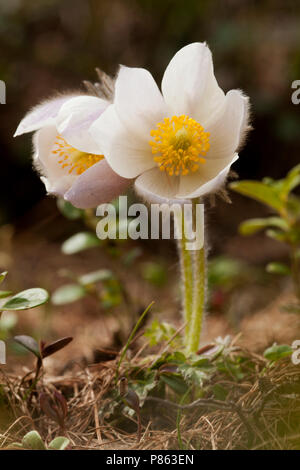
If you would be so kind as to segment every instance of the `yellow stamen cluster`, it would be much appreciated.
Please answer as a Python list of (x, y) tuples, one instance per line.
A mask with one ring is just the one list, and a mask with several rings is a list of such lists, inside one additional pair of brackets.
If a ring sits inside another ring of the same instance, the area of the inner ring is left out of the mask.
[(210, 146), (209, 141), (209, 133), (204, 131), (203, 127), (193, 119), (185, 115), (169, 117), (157, 124), (157, 129), (152, 130), (150, 134), (153, 139), (149, 141), (154, 156), (154, 160), (158, 165), (161, 171), (166, 171), (170, 176), (175, 175), (186, 175), (199, 169), (199, 163), (205, 163), (204, 157), (208, 151)]
[(69, 167), (69, 174), (74, 173), (77, 175), (81, 174), (96, 163), (105, 157), (102, 155), (89, 154), (78, 150), (69, 145), (64, 138), (59, 134), (56, 139), (54, 151), (52, 149), (52, 153), (59, 158), (58, 163), (64, 168)]

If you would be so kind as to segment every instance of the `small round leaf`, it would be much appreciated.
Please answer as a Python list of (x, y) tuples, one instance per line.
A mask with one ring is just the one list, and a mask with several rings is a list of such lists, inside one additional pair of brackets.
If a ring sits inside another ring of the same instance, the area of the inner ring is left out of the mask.
[(47, 302), (49, 298), (49, 294), (45, 289), (39, 288), (32, 288), (23, 291), (15, 295), (6, 302), (1, 308), (3, 310), (23, 310), (36, 307), (41, 305)]
[(84, 287), (80, 285), (76, 284), (67, 284), (57, 289), (53, 294), (51, 299), (53, 304), (56, 305), (63, 305), (68, 304), (74, 302), (78, 300), (86, 295), (86, 291)]
[(93, 284), (98, 282), (105, 281), (112, 279), (114, 277), (112, 272), (109, 270), (105, 269), (101, 269), (96, 271), (85, 274), (79, 277), (78, 282), (79, 280), (80, 284), (85, 285)]
[(65, 450), (69, 444), (71, 442), (65, 437), (59, 436), (52, 440), (49, 445), (49, 449), (54, 450)]
[(16, 342), (32, 353), (39, 358), (41, 358), (40, 349), (38, 344), (36, 340), (33, 338), (29, 336), (25, 335), (21, 335), (19, 336), (15, 336), (14, 339)]
[(101, 242), (96, 235), (90, 232), (80, 232), (71, 237), (64, 242), (62, 246), (62, 251), (64, 254), (71, 255), (90, 248), (100, 246)]
[(31, 450), (46, 450), (46, 448), (38, 432), (36, 431), (32, 431), (28, 433), (23, 437), (22, 442), (23, 448)]

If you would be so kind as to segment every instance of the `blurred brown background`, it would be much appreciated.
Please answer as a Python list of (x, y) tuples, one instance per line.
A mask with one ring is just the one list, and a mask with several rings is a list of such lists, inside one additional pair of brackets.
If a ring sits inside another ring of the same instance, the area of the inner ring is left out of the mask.
[(83, 79), (95, 80), (94, 68), (98, 66), (110, 74), (115, 74), (119, 63), (149, 68), (159, 82), (168, 61), (179, 48), (193, 41), (207, 41), (213, 52), (217, 79), (224, 89), (241, 88), (251, 97), (254, 130), (235, 168), (241, 178), (281, 177), (293, 165), (299, 161), (300, 107), (291, 103), (291, 82), (300, 78), (300, 1), (294, 0), (127, 0), (0, 0), (0, 78), (7, 84), (7, 104), (0, 107), (1, 182), (0, 191), (0, 223), (16, 220), (30, 210), (45, 194), (43, 186), (31, 168), (30, 154), (31, 150), (30, 136), (20, 137), (14, 140), (12, 136), (20, 120), (29, 108), (57, 91), (81, 88)]

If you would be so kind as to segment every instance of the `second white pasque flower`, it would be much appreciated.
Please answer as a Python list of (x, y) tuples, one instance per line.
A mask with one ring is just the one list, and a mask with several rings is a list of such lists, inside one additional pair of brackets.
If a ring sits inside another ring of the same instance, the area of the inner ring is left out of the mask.
[(107, 100), (94, 96), (82, 95), (61, 95), (44, 102), (31, 110), (20, 123), (16, 132), (15, 136), (34, 131), (33, 144), (34, 149), (33, 156), (33, 162), (40, 174), (48, 193), (60, 196), (67, 200), (77, 207), (84, 208), (96, 207), (98, 204), (109, 201), (118, 195), (130, 184), (129, 180), (121, 177), (113, 171), (105, 159), (101, 147), (90, 135), (89, 130), (92, 123), (102, 114), (109, 104)]
[(114, 101), (92, 125), (90, 131), (93, 138), (99, 144), (108, 162), (114, 171), (124, 178), (136, 178), (135, 184), (138, 191), (149, 197), (156, 196), (168, 199), (178, 199), (195, 198), (218, 190), (225, 180), (231, 166), (238, 158), (237, 151), (241, 144), (248, 126), (248, 99), (240, 90), (231, 90), (226, 95), (218, 85), (214, 73), (211, 53), (206, 43), (193, 43), (183, 48), (173, 57), (163, 76), (161, 93), (150, 73), (146, 69), (121, 67), (115, 85), (115, 94)]

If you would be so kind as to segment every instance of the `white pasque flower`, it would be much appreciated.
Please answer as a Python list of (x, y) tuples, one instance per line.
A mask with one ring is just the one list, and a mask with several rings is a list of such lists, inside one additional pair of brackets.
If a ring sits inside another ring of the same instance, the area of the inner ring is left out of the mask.
[(107, 160), (114, 171), (124, 178), (136, 178), (135, 184), (138, 191), (151, 198), (156, 196), (168, 199), (194, 198), (216, 191), (224, 183), (231, 165), (238, 158), (237, 150), (243, 139), (248, 126), (248, 100), (240, 90), (231, 90), (226, 95), (218, 85), (214, 73), (211, 53), (206, 43), (193, 43), (183, 48), (173, 57), (164, 74), (161, 94), (151, 74), (146, 69), (121, 67), (115, 83), (115, 94), (114, 101), (92, 125), (90, 131), (95, 141), (99, 142)]
[(103, 202), (108, 202), (123, 191), (130, 181), (121, 177), (113, 171), (106, 161), (99, 145), (90, 135), (89, 130), (91, 125), (103, 112), (110, 105), (108, 101), (94, 96), (82, 95), (68, 95), (56, 97), (41, 104), (31, 110), (19, 124), (15, 136), (30, 132), (35, 132), (33, 139), (34, 152), (33, 159), (34, 165), (39, 172), (49, 194), (54, 194), (63, 197), (77, 207), (84, 208), (94, 207)]

